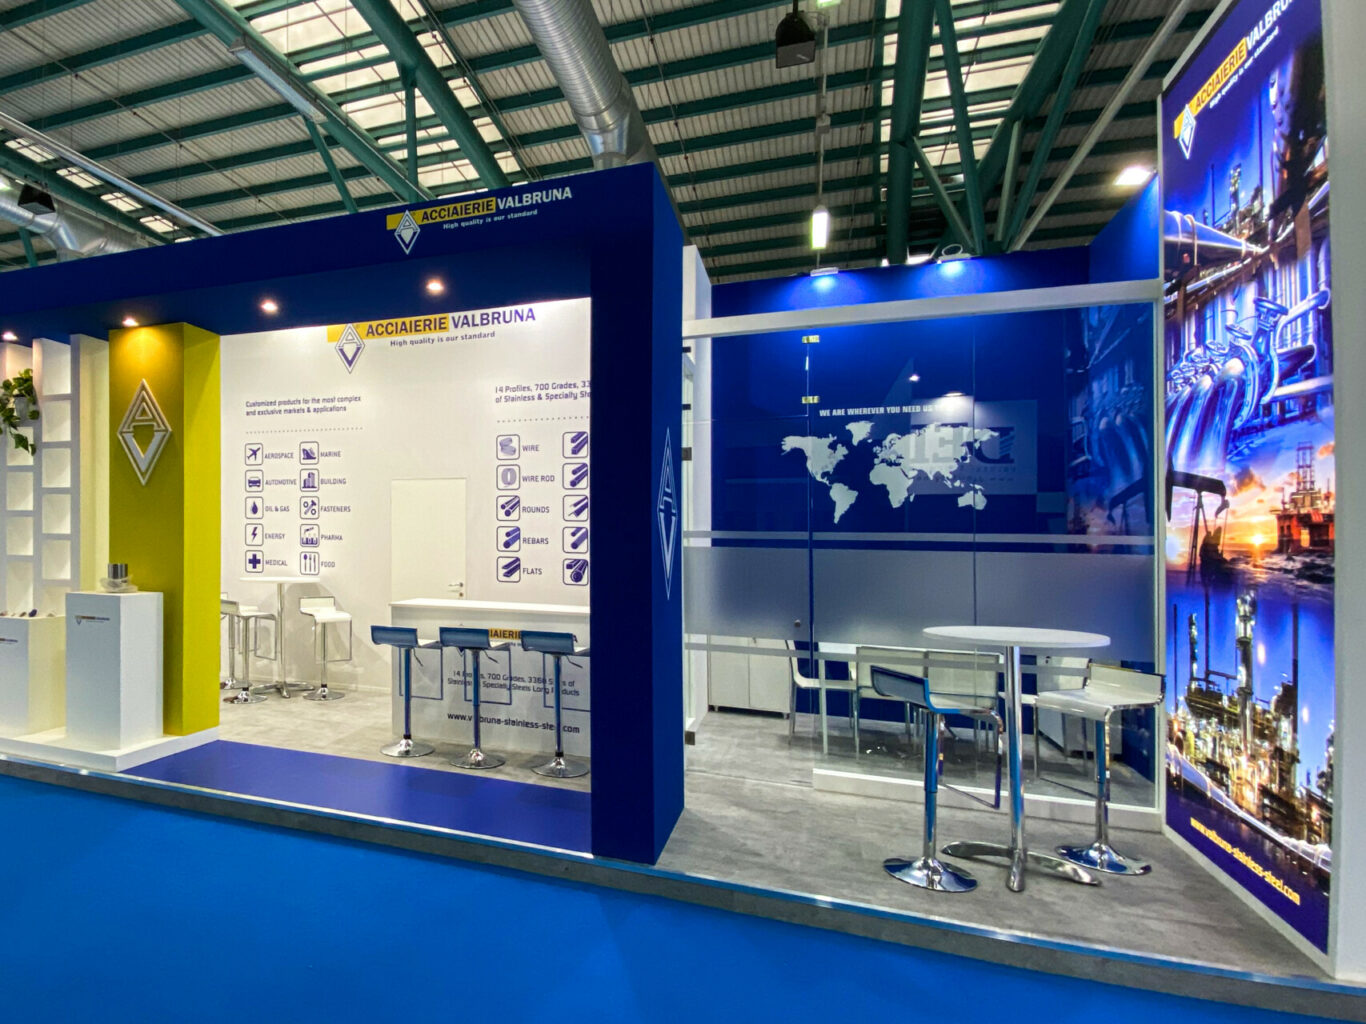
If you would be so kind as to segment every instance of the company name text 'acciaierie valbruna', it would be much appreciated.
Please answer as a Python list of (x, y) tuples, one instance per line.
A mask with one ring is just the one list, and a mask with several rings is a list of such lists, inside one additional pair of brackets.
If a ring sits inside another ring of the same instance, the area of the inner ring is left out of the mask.
[[(428, 208), (408, 211), (418, 227), (445, 222), (518, 210), (547, 203), (572, 199), (572, 189), (566, 186), (548, 189), (531, 190), (514, 193), (509, 195), (480, 197)], [(397, 228), (403, 216), (399, 214), (389, 214), (387, 227), (391, 230)]]

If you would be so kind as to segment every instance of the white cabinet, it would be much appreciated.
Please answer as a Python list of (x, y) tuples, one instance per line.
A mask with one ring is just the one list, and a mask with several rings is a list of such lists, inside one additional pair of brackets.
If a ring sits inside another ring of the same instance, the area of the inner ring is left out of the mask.
[(712, 646), (739, 647), (775, 652), (762, 654), (750, 654), (728, 651), (710, 651), (708, 657), (708, 703), (715, 707), (766, 711), (786, 714), (790, 709), (791, 664), (783, 641), (745, 637), (713, 637), (707, 639)]
[(65, 688), (63, 683), (64, 638), (65, 620), (59, 617), (27, 618), (0, 617), (0, 735), (19, 736), (46, 731), (64, 725)]

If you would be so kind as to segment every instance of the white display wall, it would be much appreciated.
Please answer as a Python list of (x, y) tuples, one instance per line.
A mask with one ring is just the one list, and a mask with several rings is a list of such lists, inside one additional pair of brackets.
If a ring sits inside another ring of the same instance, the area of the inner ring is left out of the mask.
[[(221, 349), (223, 432), (222, 589), (237, 600), (275, 610), (277, 576), (297, 581), (285, 584), (286, 673), (289, 679), (316, 679), (309, 621), (297, 613), (299, 596), (330, 595), (355, 619), (354, 659), (328, 668), (330, 681), (389, 690), (390, 650), (369, 644), (370, 625), (391, 623), (391, 602), (419, 600), (507, 605), (504, 628), (518, 629), (517, 605), (588, 607), (591, 554), (588, 543), (590, 303), (580, 298), (505, 308), (415, 315), (402, 319), (224, 336)], [(443, 703), (462, 701), (468, 687), (447, 685)], [(422, 710), (455, 721), (459, 708)], [(459, 656), (447, 658), (448, 683), (459, 671)], [(330, 653), (342, 653), (344, 640), (331, 635)], [(434, 700), (419, 680), (414, 697)], [(464, 616), (452, 610), (448, 625), (461, 625)]]

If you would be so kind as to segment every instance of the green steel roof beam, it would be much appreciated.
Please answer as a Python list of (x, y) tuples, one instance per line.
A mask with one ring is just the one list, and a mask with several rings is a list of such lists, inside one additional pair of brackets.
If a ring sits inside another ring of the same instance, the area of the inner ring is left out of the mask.
[(887, 259), (893, 263), (903, 262), (907, 252), (911, 193), (914, 175), (914, 155), (910, 147), (919, 129), (932, 38), (933, 6), (928, 3), (903, 3), (897, 22), (898, 43), (893, 75), (893, 92), (887, 185)]
[[(197, 21), (189, 20), (157, 28), (141, 34), (28, 68), (0, 77), (0, 94), (78, 73), (205, 34), (206, 30)], [(297, 0), (258, 0), (240, 7), (240, 12), (248, 18), (275, 12), (294, 5)], [(17, 8), (5, 15), (0, 15), (0, 29), (16, 27), (5, 20), (23, 8)], [(55, 5), (65, 10), (89, 0), (74, 0)]]
[(1011, 240), (1006, 248), (1013, 248), (1013, 242), (1030, 210), (1036, 191), (1059, 131), (1063, 124), (1067, 108), (1086, 62), (1093, 40), (1106, 6), (1107, 0), (1090, 0), (1073, 47), (1065, 66), (1040, 137), (1036, 144), (1026, 177), (1015, 203), (1015, 208), (1006, 237)]
[[(336, 102), (311, 84), (282, 56), (279, 62), (289, 70), (295, 87), (314, 102), (324, 113), (328, 130), (358, 161), (400, 195), (411, 200), (430, 198), (431, 192), (407, 183), (401, 170), (377, 148), (369, 137), (350, 121)], [(227, 47), (244, 37), (249, 39), (264, 53), (274, 52), (264, 38), (252, 28), (241, 14), (221, 0), (177, 0), (182, 9), (201, 23)]]
[[(966, 91), (958, 49), (953, 10), (949, 0), (936, 0), (935, 7), (946, 74), (954, 116), (955, 129), (963, 172), (971, 228), (972, 250), (979, 254), (983, 252), (986, 238), (984, 205), (978, 178), (977, 162), (965, 95)], [(926, 162), (927, 177), (932, 171)], [(956, 211), (950, 202), (949, 209)], [(949, 222), (955, 222), (952, 215)]]
[(303, 117), (301, 119), (321, 159), (347, 213), (357, 213), (358, 209), (332, 156), (329, 147), (318, 128), (310, 119)]
[[(973, 239), (969, 228), (962, 218), (917, 138), (911, 137), (907, 142), (936, 202), (945, 216), (950, 228), (957, 237), (964, 248), (973, 249)], [(971, 140), (969, 140), (967, 152), (970, 158), (971, 152)]]
[(422, 94), (479, 175), (482, 184), (491, 188), (507, 186), (508, 178), (469, 115), (457, 99), (444, 76), (389, 0), (351, 0), (353, 4), (400, 66), (409, 70)]
[(0, 30), (13, 29), (47, 17), (80, 7), (89, 2), (89, 0), (30, 0), (30, 2), (21, 4), (0, 14)]

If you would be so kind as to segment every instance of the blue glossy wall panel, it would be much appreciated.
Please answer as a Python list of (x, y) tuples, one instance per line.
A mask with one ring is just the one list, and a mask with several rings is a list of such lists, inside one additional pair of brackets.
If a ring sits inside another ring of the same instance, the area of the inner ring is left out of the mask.
[(1157, 279), (1160, 275), (1159, 202), (1158, 180), (1155, 175), (1148, 185), (1134, 195), (1089, 245), (1090, 263), (1090, 280), (1094, 283)]

